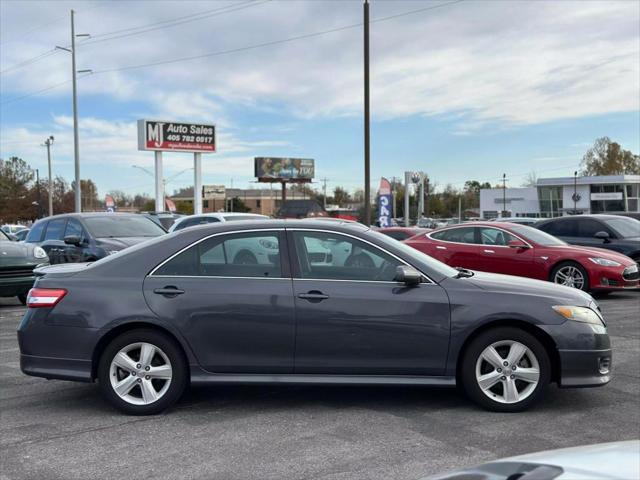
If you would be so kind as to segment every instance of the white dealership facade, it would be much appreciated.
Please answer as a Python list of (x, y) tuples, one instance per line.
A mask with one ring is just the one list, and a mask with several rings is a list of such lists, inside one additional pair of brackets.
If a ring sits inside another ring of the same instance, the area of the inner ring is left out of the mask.
[(546, 218), (576, 213), (640, 212), (640, 175), (611, 175), (609, 176), (596, 176), (549, 178), (538, 179), (535, 187), (484, 189), (480, 191), (480, 214), (482, 218), (487, 219), (503, 216), (508, 217), (535, 217)]

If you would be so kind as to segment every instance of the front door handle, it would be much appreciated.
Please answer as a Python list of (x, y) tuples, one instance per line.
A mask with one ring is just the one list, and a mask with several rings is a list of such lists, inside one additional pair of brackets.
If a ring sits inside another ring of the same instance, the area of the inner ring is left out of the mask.
[(185, 294), (185, 291), (177, 288), (178, 287), (172, 286), (167, 286), (163, 288), (158, 288), (153, 290), (154, 293), (157, 294), (165, 296), (171, 298), (181, 294)]
[(298, 298), (305, 299), (311, 301), (319, 301), (330, 298), (329, 297), (329, 296), (321, 292), (316, 290), (313, 290), (306, 293), (302, 293), (298, 294)]
[(446, 250), (446, 247), (442, 246), (436, 246), (436, 249), (442, 250)]
[(485, 248), (484, 253), (492, 254), (496, 252), (493, 250), (486, 249)]

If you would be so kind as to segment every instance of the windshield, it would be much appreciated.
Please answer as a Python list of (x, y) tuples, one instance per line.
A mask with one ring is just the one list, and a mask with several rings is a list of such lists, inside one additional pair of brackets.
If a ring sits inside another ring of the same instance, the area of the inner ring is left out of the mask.
[(567, 245), (567, 243), (553, 236), (535, 228), (524, 225), (514, 225), (509, 226), (510, 230), (519, 235), (532, 242), (542, 246), (562, 246)]
[(621, 218), (607, 219), (606, 218), (605, 222), (609, 227), (617, 232), (622, 238), (639, 237), (640, 235), (640, 221), (632, 218), (620, 217)]
[(154, 237), (162, 235), (166, 232), (153, 221), (143, 216), (132, 216), (106, 215), (104, 216), (86, 217), (84, 220), (91, 234), (96, 238), (105, 238), (116, 237), (120, 238), (131, 237)]
[(459, 273), (459, 271), (413, 248), (402, 242), (393, 239), (377, 231), (370, 230), (370, 234), (375, 236), (382, 243), (396, 249), (400, 250), (404, 256), (408, 258), (411, 264), (412, 263), (418, 268), (424, 268), (435, 272), (443, 277), (456, 277)]

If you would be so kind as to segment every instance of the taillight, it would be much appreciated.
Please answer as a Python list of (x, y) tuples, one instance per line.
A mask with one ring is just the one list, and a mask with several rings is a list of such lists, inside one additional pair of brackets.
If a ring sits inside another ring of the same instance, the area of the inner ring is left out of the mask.
[(28, 292), (27, 303), (28, 308), (41, 308), (45, 307), (49, 308), (54, 306), (66, 295), (67, 291), (63, 289), (37, 288), (33, 288)]

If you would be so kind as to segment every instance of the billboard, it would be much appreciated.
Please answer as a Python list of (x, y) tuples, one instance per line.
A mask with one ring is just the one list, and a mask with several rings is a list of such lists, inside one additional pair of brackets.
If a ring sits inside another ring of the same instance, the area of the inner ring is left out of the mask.
[(224, 200), (226, 197), (226, 189), (225, 185), (203, 185), (203, 199), (208, 200)]
[(216, 150), (216, 130), (215, 125), (197, 124), (189, 123), (149, 120), (138, 120), (138, 150), (165, 151), (187, 152), (200, 153), (214, 153)]
[(255, 157), (255, 175), (259, 181), (279, 181), (310, 182), (314, 176), (314, 159), (292, 158)]
[(378, 223), (381, 228), (390, 227), (392, 214), (391, 210), (392, 196), (392, 191), (390, 182), (386, 178), (382, 177), (380, 182), (380, 186), (378, 192)]

